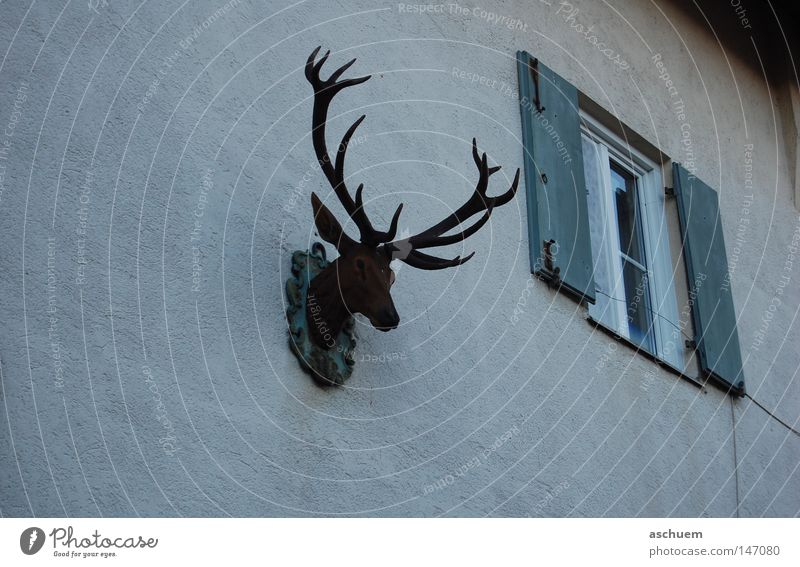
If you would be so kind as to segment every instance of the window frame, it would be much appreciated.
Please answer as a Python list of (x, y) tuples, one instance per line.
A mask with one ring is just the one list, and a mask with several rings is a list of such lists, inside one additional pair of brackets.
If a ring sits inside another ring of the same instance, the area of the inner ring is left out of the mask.
[[(597, 145), (601, 164), (611, 160), (637, 178), (637, 208), (640, 215), (647, 280), (648, 302), (651, 308), (650, 318), (655, 353), (642, 346), (638, 348), (678, 369), (684, 368), (683, 343), (680, 331), (677, 298), (674, 282), (675, 274), (669, 242), (669, 226), (667, 217), (663, 179), (660, 166), (581, 109), (579, 113), (581, 134)], [(603, 240), (606, 244), (603, 251), (593, 251), (594, 259), (600, 254), (614, 283), (611, 299), (600, 302), (605, 293), (598, 293), (598, 304), (589, 305), (589, 315), (596, 323), (605, 327), (634, 344), (628, 332), (628, 300), (620, 301), (613, 298), (625, 297), (621, 255), (623, 251), (619, 244), (619, 228), (608, 169), (601, 174), (603, 213), (611, 230), (604, 230)], [(584, 168), (591, 166), (584, 161)]]

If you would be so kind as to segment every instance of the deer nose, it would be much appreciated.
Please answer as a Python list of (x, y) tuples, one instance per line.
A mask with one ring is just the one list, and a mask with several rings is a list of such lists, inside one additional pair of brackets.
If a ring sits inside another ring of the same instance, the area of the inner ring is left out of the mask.
[(393, 304), (381, 310), (378, 318), (380, 325), (375, 327), (379, 330), (386, 332), (396, 328), (399, 324), (399, 316)]

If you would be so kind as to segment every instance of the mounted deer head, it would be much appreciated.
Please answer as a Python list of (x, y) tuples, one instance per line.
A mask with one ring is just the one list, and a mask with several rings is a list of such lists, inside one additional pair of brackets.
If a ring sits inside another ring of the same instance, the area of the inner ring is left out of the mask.
[[(321, 238), (334, 245), (341, 255), (310, 282), (307, 300), (307, 316), (312, 339), (319, 347), (330, 348), (347, 318), (353, 313), (362, 313), (379, 330), (388, 331), (398, 326), (399, 318), (389, 291), (395, 279), (389, 264), (395, 258), (415, 268), (435, 270), (461, 265), (472, 257), (474, 252), (463, 258), (443, 259), (423, 253), (422, 249), (459, 243), (476, 232), (488, 221), (493, 209), (510, 201), (516, 193), (520, 172), (518, 168), (510, 190), (497, 197), (487, 197), (488, 180), (500, 167), (488, 167), (486, 154), (479, 155), (475, 138), (472, 142), (473, 159), (479, 171), (479, 178), (474, 192), (464, 204), (440, 222), (415, 236), (394, 241), (403, 204), (399, 205), (392, 218), (388, 232), (380, 232), (373, 227), (364, 209), (362, 195), (363, 183), (357, 187), (354, 200), (345, 182), (344, 161), (348, 144), (365, 115), (356, 120), (344, 134), (333, 163), (327, 149), (325, 131), (328, 109), (333, 98), (341, 90), (367, 81), (371, 76), (338, 80), (355, 61), (350, 61), (338, 69), (326, 80), (320, 79), (320, 70), (330, 54), (330, 50), (316, 63), (319, 46), (308, 58), (305, 68), (306, 77), (314, 89), (314, 100), (312, 122), (312, 140), (316, 155), (323, 172), (345, 210), (360, 231), (360, 238), (358, 242), (346, 235), (340, 224), (314, 192), (311, 197), (315, 222)], [(480, 212), (484, 213), (475, 223), (460, 232), (444, 235)]]

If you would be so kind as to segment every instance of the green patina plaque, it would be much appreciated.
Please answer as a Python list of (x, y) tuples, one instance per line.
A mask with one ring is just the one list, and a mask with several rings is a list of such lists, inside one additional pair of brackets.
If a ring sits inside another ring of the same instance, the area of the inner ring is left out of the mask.
[(286, 314), (289, 327), (289, 346), (298, 359), (302, 368), (312, 376), (318, 384), (328, 386), (340, 386), (351, 376), (355, 361), (353, 356), (356, 343), (355, 322), (352, 316), (348, 318), (333, 347), (327, 350), (316, 345), (310, 338), (306, 309), (307, 292), (310, 281), (329, 264), (324, 247), (321, 243), (315, 242), (309, 251), (295, 250), (292, 255), (292, 276), (286, 280), (286, 292), (288, 303)]

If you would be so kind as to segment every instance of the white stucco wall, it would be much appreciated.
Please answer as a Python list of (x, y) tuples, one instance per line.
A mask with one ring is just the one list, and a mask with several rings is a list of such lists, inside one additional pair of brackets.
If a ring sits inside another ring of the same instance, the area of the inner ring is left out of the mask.
[[(385, 225), (398, 202), (405, 202), (400, 230), (420, 231), (465, 200), (477, 179), (469, 148), (472, 136), (504, 170), (492, 178), (495, 193), (505, 189), (522, 161), (514, 52), (527, 49), (670, 156), (685, 162), (678, 121), (651, 57), (659, 51), (686, 105), (698, 175), (719, 191), (730, 259), (741, 217), (748, 220), (732, 283), (749, 393), (783, 421), (798, 427), (798, 264), (786, 264), (800, 219), (793, 203), (794, 159), (785, 151), (784, 123), (773, 103), (782, 96), (749, 62), (717, 45), (714, 35), (673, 4), (573, 2), (580, 12), (568, 23), (556, 2), (490, 2), (443, 7), (443, 13), (408, 13), (393, 2), (235, 2), (217, 0), (186, 3), (74, 2), (63, 8), (48, 2), (3, 2), (0, 12), (0, 126), (14, 125), (8, 141), (0, 206), (0, 360), (2, 367), (0, 511), (4, 515), (294, 515), (795, 516), (800, 508), (800, 438), (746, 398), (733, 400), (715, 388), (699, 389), (591, 328), (581, 307), (530, 279), (524, 190), (464, 246), (477, 255), (458, 270), (424, 272), (401, 266), (393, 293), (402, 327), (386, 334), (359, 324), (358, 363), (346, 389), (322, 390), (303, 374), (287, 346), (283, 291), (292, 253), (313, 241), (309, 191), (326, 191), (310, 142), (311, 90), (301, 71), (307, 54), (319, 43), (334, 50), (329, 70), (355, 56), (351, 76), (372, 73), (372, 80), (337, 97), (329, 130), (331, 144), (361, 112), (368, 115), (348, 156), (348, 174), (363, 184), (374, 224)], [(576, 21), (588, 25), (631, 66), (622, 70), (570, 26)], [(753, 144), (753, 194), (745, 184), (744, 144)], [(524, 298), (524, 314), (512, 325), (513, 308)], [(521, 21), (513, 30), (494, 20), (503, 16)], [(781, 275), (793, 281), (778, 296)], [(460, 70), (486, 80), (459, 79)]]

